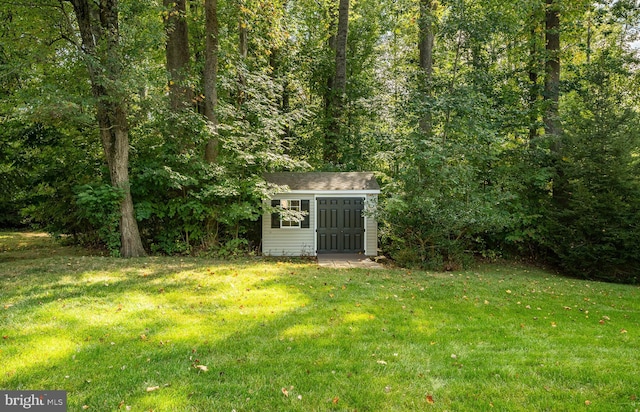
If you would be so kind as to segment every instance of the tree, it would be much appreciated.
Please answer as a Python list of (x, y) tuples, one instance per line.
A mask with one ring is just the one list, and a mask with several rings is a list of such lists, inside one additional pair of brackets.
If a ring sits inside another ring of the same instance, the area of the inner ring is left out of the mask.
[(560, 135), (560, 126), (558, 120), (558, 107), (560, 92), (560, 22), (559, 4), (557, 0), (546, 0), (545, 17), (545, 46), (546, 50), (545, 67), (544, 98), (546, 102), (545, 121), (545, 134), (556, 137)]
[(560, 81), (560, 19), (559, 4), (557, 0), (546, 0), (545, 17), (545, 47), (546, 51), (545, 66), (544, 93), (545, 110), (544, 115), (545, 135), (550, 142), (555, 172), (553, 184), (553, 196), (560, 206), (565, 201), (566, 183), (563, 170), (559, 161), (562, 156), (561, 136), (562, 132), (559, 117)]
[(165, 18), (165, 29), (167, 37), (166, 48), (166, 67), (169, 77), (168, 83), (170, 100), (170, 107), (174, 110), (184, 109), (192, 104), (193, 96), (193, 92), (187, 81), (189, 76), (190, 64), (189, 39), (188, 34), (188, 26), (186, 18), (186, 0), (163, 0), (164, 7), (167, 8)]
[[(418, 44), (419, 52), (419, 65), (425, 94), (429, 95), (432, 87), (433, 73), (433, 51), (435, 34), (434, 13), (437, 4), (436, 0), (420, 0), (419, 7), (419, 20), (418, 18), (419, 34)], [(431, 124), (431, 115), (429, 110), (425, 110), (423, 116), (419, 119), (420, 130), (427, 136), (431, 134), (432, 125)]]
[(210, 132), (212, 136), (206, 144), (205, 151), (205, 160), (210, 163), (216, 163), (219, 152), (219, 141), (217, 136), (218, 130), (218, 117), (216, 112), (218, 103), (217, 81), (218, 73), (219, 35), (219, 29), (217, 5), (217, 0), (205, 0), (205, 33), (206, 41), (204, 76), (204, 92), (205, 98), (204, 115), (209, 124)]
[(123, 193), (120, 203), (120, 221), (121, 247), (120, 252), (122, 257), (134, 257), (146, 255), (140, 236), (130, 189), (129, 172), (129, 129), (127, 117), (127, 103), (128, 97), (120, 84), (122, 80), (124, 60), (120, 50), (118, 18), (118, 0), (106, 0), (97, 4), (88, 0), (69, 0), (73, 6), (81, 37), (80, 53), (84, 56), (90, 80), (92, 93), (95, 100), (96, 112), (103, 147), (111, 179), (111, 184)]
[(528, 29), (528, 57), (527, 66), (529, 82), (528, 110), (529, 112), (529, 143), (535, 142), (539, 134), (538, 130), (539, 128), (539, 102), (541, 95), (539, 80), (541, 69), (541, 44), (542, 40), (539, 34), (543, 19), (540, 15), (544, 9), (539, 2), (533, 2), (531, 13), (526, 26)]
[[(133, 197), (145, 246), (154, 252), (185, 253), (202, 248), (221, 250), (248, 243), (243, 237), (259, 214), (265, 190), (260, 176), (266, 171), (314, 167), (320, 169), (379, 170), (388, 198), (381, 197), (384, 246), (394, 257), (426, 266), (456, 267), (473, 253), (543, 252), (566, 270), (593, 255), (606, 256), (613, 271), (635, 266), (633, 223), (638, 205), (637, 174), (637, 82), (637, 63), (624, 53), (639, 22), (637, 3), (630, 0), (601, 1), (525, 0), (516, 4), (505, 0), (214, 0), (201, 1), (59, 0), (0, 2), (0, 185), (7, 190), (14, 223), (19, 216), (57, 233), (98, 234), (112, 248), (133, 218)], [(92, 155), (78, 162), (84, 149), (89, 147)], [(101, 145), (107, 168), (99, 161)], [(60, 167), (74, 161), (74, 168)]]
[(345, 91), (347, 79), (347, 41), (349, 22), (349, 0), (340, 0), (339, 3), (338, 18), (338, 22), (336, 40), (335, 71), (335, 77), (334, 86), (336, 93), (335, 95), (339, 103)]
[(238, 22), (238, 55), (239, 59), (237, 68), (238, 72), (238, 82), (237, 103), (240, 107), (244, 102), (247, 85), (247, 81), (245, 73), (247, 69), (247, 59), (249, 46), (248, 31), (248, 23), (245, 18), (246, 8), (244, 0), (239, 0), (238, 5), (238, 13), (239, 17)]
[(338, 146), (338, 139), (342, 138), (341, 131), (341, 120), (343, 115), (344, 105), (344, 96), (346, 91), (347, 75), (347, 41), (349, 21), (349, 0), (339, 0), (338, 18), (337, 33), (335, 39), (335, 74), (331, 83), (330, 91), (331, 99), (329, 114), (330, 116), (329, 125), (325, 139), (323, 158), (326, 163), (332, 163), (336, 164), (340, 162)]
[(637, 109), (638, 88), (633, 86), (638, 77), (628, 69), (634, 62), (618, 47), (609, 45), (606, 49), (593, 52), (589, 62), (580, 68), (580, 78), (566, 94), (561, 114), (564, 123), (562, 167), (566, 181), (567, 193), (561, 208), (554, 204), (549, 205), (543, 240), (551, 255), (551, 260), (565, 272), (579, 277), (637, 284), (640, 280), (640, 233), (637, 228), (640, 217), (640, 194), (639, 165), (635, 156), (640, 148), (640, 114)]

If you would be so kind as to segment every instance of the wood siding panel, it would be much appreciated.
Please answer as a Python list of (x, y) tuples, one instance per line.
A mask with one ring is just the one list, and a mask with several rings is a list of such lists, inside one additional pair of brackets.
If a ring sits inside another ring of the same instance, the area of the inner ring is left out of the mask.
[(271, 214), (267, 214), (263, 215), (262, 230), (262, 253), (266, 256), (316, 256), (314, 243), (315, 239), (315, 231), (316, 209), (313, 195), (280, 194), (273, 197), (276, 199), (290, 199), (309, 200), (309, 228), (271, 228)]
[[(378, 237), (377, 230), (377, 222), (372, 216), (368, 216), (365, 220), (365, 230), (366, 244), (365, 255), (370, 256), (377, 256), (377, 252), (378, 246), (377, 241)], [(366, 200), (369, 205), (368, 207), (375, 207), (378, 198), (377, 195), (368, 195)]]

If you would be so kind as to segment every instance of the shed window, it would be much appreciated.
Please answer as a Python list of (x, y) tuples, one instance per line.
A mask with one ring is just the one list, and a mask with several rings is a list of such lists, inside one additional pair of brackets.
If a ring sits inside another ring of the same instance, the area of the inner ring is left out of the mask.
[(288, 199), (283, 199), (281, 200), (272, 200), (271, 205), (282, 209), (282, 213), (273, 213), (271, 216), (271, 228), (310, 228), (309, 215), (309, 200), (302, 200), (296, 199), (292, 200)]
[[(281, 200), (280, 205), (282, 209), (291, 211), (296, 212), (301, 212), (301, 200)], [(300, 220), (288, 220), (283, 216), (281, 219), (281, 227), (286, 228), (286, 227), (295, 228), (300, 228)]]

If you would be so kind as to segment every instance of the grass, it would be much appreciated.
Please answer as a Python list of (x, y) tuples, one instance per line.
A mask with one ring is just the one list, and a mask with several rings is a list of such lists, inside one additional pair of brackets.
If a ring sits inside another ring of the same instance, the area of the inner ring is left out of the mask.
[(401, 270), (326, 270), (308, 262), (266, 262), (258, 259), (224, 263), (205, 259), (156, 257), (127, 260), (83, 255), (79, 250), (60, 247), (43, 235), (0, 231), (0, 389), (59, 389), (68, 391), (69, 411), (355, 411), (447, 411), (633, 411), (640, 408), (640, 288), (569, 279), (533, 268), (511, 264), (489, 265), (463, 272), (441, 273)]

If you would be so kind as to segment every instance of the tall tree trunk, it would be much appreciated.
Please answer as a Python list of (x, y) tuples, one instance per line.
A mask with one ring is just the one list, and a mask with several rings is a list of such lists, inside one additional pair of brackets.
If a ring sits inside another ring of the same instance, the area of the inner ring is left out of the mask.
[(91, 84), (92, 94), (96, 101), (96, 109), (101, 138), (112, 185), (125, 193), (120, 205), (121, 257), (138, 257), (146, 254), (141, 241), (130, 190), (129, 173), (129, 144), (126, 96), (123, 91), (112, 86), (122, 79), (123, 63), (119, 48), (118, 13), (118, 0), (102, 0), (99, 5), (89, 0), (69, 0), (73, 6), (82, 40), (82, 50), (87, 56), (86, 62)]
[(238, 73), (238, 91), (237, 102), (239, 107), (244, 103), (246, 86), (247, 86), (247, 82), (245, 74), (246, 66), (246, 61), (248, 53), (248, 30), (247, 23), (245, 19), (244, 0), (239, 0), (239, 10), (238, 33), (238, 50), (239, 54)]
[(544, 120), (545, 126), (545, 133), (554, 137), (560, 136), (560, 129), (558, 115), (558, 105), (560, 93), (560, 23), (557, 0), (546, 0), (545, 23), (546, 56), (545, 63), (545, 72), (544, 97), (546, 104), (545, 116)]
[(170, 106), (174, 111), (188, 107), (192, 102), (193, 98), (193, 93), (187, 82), (189, 72), (190, 60), (188, 33), (188, 28), (186, 18), (186, 0), (163, 0), (163, 3), (166, 8), (168, 13), (165, 19), (165, 29), (167, 37), (166, 48), (166, 67), (169, 77), (169, 86)]
[[(269, 58), (269, 70), (273, 82), (280, 85), (279, 105), (279, 113), (287, 115), (291, 111), (290, 102), (291, 95), (290, 91), (289, 70), (289, 65), (287, 62), (287, 58), (290, 54), (288, 47), (289, 42), (287, 38), (284, 43), (280, 45), (276, 42), (272, 43)], [(285, 153), (290, 153), (291, 145), (291, 129), (288, 122), (283, 126), (282, 143)], [(281, 19), (273, 22), (274, 26), (280, 23), (283, 31), (288, 32), (286, 12), (289, 0), (283, 0), (280, 6), (283, 13)]]
[[(437, 4), (435, 0), (420, 0), (420, 12), (418, 24), (419, 26), (419, 39), (418, 43), (419, 51), (419, 67), (421, 71), (421, 87), (426, 96), (431, 96), (433, 72), (433, 51), (435, 34), (434, 23), (434, 11)], [(432, 130), (432, 117), (430, 112), (425, 112), (423, 116), (419, 119), (419, 129), (426, 135), (430, 135)]]
[(546, 50), (544, 90), (545, 110), (544, 117), (545, 135), (551, 139), (551, 148), (553, 165), (555, 169), (555, 175), (552, 194), (555, 201), (561, 206), (566, 201), (566, 180), (561, 163), (562, 154), (561, 135), (561, 129), (559, 118), (560, 76), (560, 20), (558, 0), (546, 0), (545, 21), (545, 30)]
[(337, 33), (335, 39), (335, 74), (331, 86), (331, 110), (329, 110), (330, 122), (327, 133), (325, 136), (325, 142), (323, 156), (325, 162), (332, 163), (339, 163), (340, 157), (338, 147), (338, 140), (342, 135), (341, 119), (343, 115), (344, 105), (344, 95), (346, 91), (347, 69), (346, 57), (349, 15), (349, 0), (339, 0), (338, 19)]
[[(333, 118), (333, 98), (335, 78), (335, 70), (332, 70), (326, 79), (326, 85), (323, 98), (324, 110), (324, 118), (328, 121), (324, 136), (323, 159), (327, 162), (331, 162), (335, 156), (329, 154), (329, 152), (336, 153), (338, 148), (331, 148), (334, 144), (334, 139), (331, 135), (332, 131), (331, 123)], [(335, 57), (336, 44), (335, 23), (337, 18), (332, 9), (329, 14), (330, 28), (329, 26), (330, 35), (327, 41), (327, 47), (332, 51)]]
[(349, 21), (349, 0), (340, 0), (338, 16), (338, 26), (336, 38), (336, 55), (335, 62), (336, 72), (334, 86), (336, 93), (335, 95), (338, 103), (342, 103), (342, 97), (346, 90), (347, 70), (346, 54), (347, 50), (348, 25)]
[(210, 163), (216, 163), (219, 152), (219, 140), (217, 136), (218, 121), (216, 111), (218, 102), (217, 93), (217, 78), (218, 66), (219, 44), (219, 27), (217, 15), (217, 0), (205, 0), (205, 33), (206, 39), (204, 79), (205, 99), (204, 115), (209, 123), (213, 137), (207, 143), (205, 149), (205, 160)]
[(541, 57), (542, 53), (541, 47), (542, 41), (539, 31), (542, 19), (541, 15), (543, 8), (538, 4), (532, 11), (530, 26), (529, 43), (529, 59), (528, 63), (529, 85), (528, 107), (529, 115), (529, 143), (535, 142), (539, 134), (539, 107), (538, 103), (541, 96), (541, 88), (539, 84), (539, 75), (542, 70), (542, 61)]
[[(279, 113), (284, 114), (290, 113), (290, 83), (288, 79), (286, 64), (283, 64), (283, 55), (282, 50), (278, 47), (272, 47), (269, 59), (269, 68), (272, 80), (275, 84), (280, 83), (279, 109)], [(291, 137), (291, 130), (288, 123), (282, 127), (283, 129), (282, 137), (284, 138), (283, 145), (286, 153), (289, 153), (291, 146), (290, 135)]]
[(536, 105), (539, 97), (538, 76), (537, 64), (538, 52), (535, 39), (536, 33), (535, 28), (531, 28), (531, 33), (529, 57), (529, 108), (528, 106), (529, 114), (529, 141), (532, 142), (538, 137), (538, 113)]

